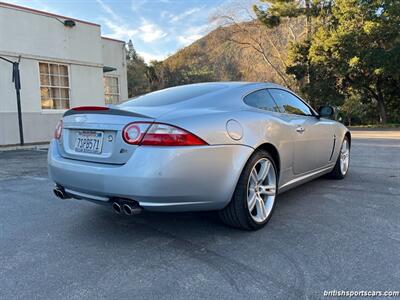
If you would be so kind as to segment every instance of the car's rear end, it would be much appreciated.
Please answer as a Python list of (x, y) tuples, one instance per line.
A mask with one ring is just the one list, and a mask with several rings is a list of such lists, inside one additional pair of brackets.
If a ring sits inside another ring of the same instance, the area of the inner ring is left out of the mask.
[(56, 184), (55, 193), (62, 198), (73, 198), (93, 201), (97, 203), (122, 205), (127, 204), (134, 209), (146, 208), (150, 210), (171, 211), (220, 209), (228, 203), (243, 165), (252, 150), (245, 146), (222, 144), (210, 144), (200, 136), (172, 124), (166, 124), (159, 121), (160, 117), (170, 111), (171, 107), (163, 109), (132, 108), (120, 107), (115, 108), (103, 107), (79, 107), (67, 111), (55, 132), (55, 137), (51, 143), (48, 156), (49, 176)]

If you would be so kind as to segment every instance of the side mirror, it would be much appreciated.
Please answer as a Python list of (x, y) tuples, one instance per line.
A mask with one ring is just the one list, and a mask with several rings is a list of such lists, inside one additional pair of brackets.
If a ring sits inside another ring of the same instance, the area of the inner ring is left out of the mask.
[(319, 106), (318, 112), (319, 116), (325, 118), (332, 118), (334, 115), (334, 108), (331, 106), (321, 106), (320, 108)]

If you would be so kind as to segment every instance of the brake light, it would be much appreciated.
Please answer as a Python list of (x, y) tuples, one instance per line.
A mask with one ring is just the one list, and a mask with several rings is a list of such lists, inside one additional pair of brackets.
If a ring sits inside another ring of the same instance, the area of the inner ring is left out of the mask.
[(57, 124), (54, 134), (54, 138), (58, 140), (61, 138), (63, 126), (63, 120), (60, 120)]
[(138, 145), (143, 138), (143, 137), (150, 125), (150, 123), (143, 123), (135, 122), (129, 124), (125, 126), (122, 132), (122, 135), (125, 142), (132, 145)]
[(127, 125), (123, 130), (122, 134), (124, 141), (129, 144), (136, 145), (161, 146), (190, 146), (207, 145), (207, 143), (195, 135), (183, 129), (171, 125), (160, 123), (152, 123), (154, 124), (147, 123), (135, 122)]
[(76, 107), (72, 108), (72, 110), (77, 111), (102, 111), (109, 110), (109, 108), (108, 107), (98, 106), (78, 106), (80, 107)]
[(156, 123), (152, 124), (141, 142), (141, 145), (167, 146), (187, 146), (202, 145), (206, 145), (206, 143), (198, 137), (191, 133), (179, 128), (169, 125)]

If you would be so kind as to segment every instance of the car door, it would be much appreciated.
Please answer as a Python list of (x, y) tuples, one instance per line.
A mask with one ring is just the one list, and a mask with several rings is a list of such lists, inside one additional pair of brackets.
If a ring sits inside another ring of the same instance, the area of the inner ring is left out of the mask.
[(287, 114), (295, 132), (293, 167), (293, 171), (296, 175), (305, 173), (326, 166), (330, 163), (335, 140), (333, 121), (325, 119), (319, 119), (309, 106), (299, 98), (293, 94), (285, 90), (276, 88), (267, 89), (272, 96), (283, 114)]

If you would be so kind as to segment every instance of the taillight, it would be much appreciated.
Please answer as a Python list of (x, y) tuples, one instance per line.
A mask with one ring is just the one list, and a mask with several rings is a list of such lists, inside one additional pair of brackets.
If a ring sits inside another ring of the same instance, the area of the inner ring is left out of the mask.
[(54, 134), (54, 138), (58, 140), (61, 138), (63, 126), (63, 120), (60, 120), (57, 124)]
[(146, 133), (142, 141), (141, 140), (141, 145), (167, 146), (186, 146), (203, 145), (207, 145), (203, 140), (191, 133), (179, 128), (170, 125), (164, 124), (156, 123), (151, 125), (149, 129)]
[(130, 144), (135, 145), (164, 146), (190, 146), (207, 145), (207, 143), (195, 135), (185, 130), (171, 125), (160, 123), (152, 123), (154, 124), (147, 123), (135, 122), (127, 125), (123, 130), (122, 134), (124, 141)]
[(132, 145), (138, 145), (143, 138), (144, 135), (149, 127), (151, 123), (143, 123), (135, 122), (129, 124), (125, 126), (122, 132), (122, 135), (125, 142)]
[(109, 110), (109, 108), (108, 107), (98, 106), (78, 106), (80, 107), (76, 107), (72, 108), (72, 110), (77, 111), (100, 111)]

